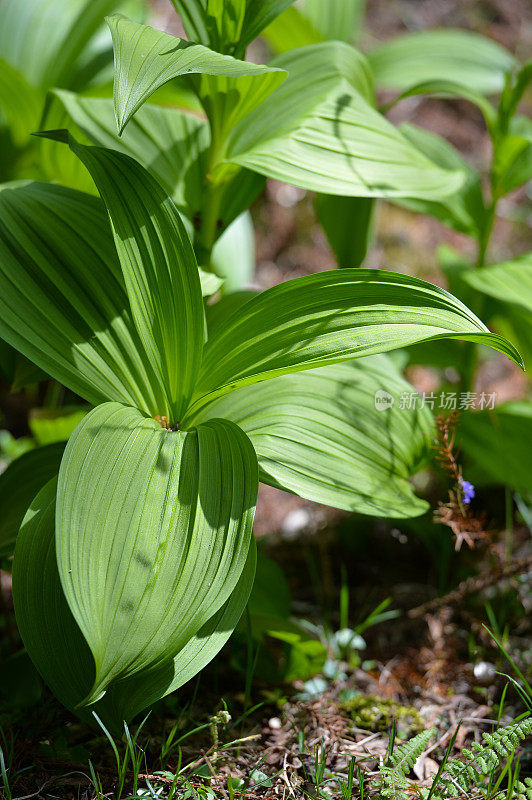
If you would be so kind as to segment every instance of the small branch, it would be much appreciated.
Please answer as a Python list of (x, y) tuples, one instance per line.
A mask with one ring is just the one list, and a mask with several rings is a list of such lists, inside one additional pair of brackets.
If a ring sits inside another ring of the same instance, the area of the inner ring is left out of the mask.
[(504, 579), (529, 572), (532, 568), (532, 556), (522, 559), (514, 560), (504, 567), (500, 565), (495, 569), (467, 579), (462, 582), (452, 591), (442, 597), (432, 600), (410, 610), (408, 616), (415, 619), (438, 610), (444, 607), (458, 604), (466, 597), (498, 583)]

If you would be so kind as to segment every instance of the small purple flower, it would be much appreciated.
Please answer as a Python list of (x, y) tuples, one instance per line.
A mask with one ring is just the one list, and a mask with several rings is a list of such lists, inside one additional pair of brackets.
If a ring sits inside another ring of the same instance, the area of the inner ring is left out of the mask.
[(460, 477), (459, 481), (462, 492), (462, 500), (464, 504), (468, 505), (475, 496), (475, 488), (473, 484), (467, 481)]

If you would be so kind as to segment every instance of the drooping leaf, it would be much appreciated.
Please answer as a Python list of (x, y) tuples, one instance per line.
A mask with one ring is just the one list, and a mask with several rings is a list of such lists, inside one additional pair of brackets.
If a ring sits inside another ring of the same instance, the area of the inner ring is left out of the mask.
[[(116, 117), (119, 133), (123, 131), (128, 121), (154, 91), (170, 80), (182, 75), (205, 74), (229, 77), (248, 76), (257, 76), (260, 81), (264, 75), (270, 83), (272, 73), (277, 76), (276, 81), (282, 80), (283, 73), (268, 67), (238, 60), (211, 50), (203, 45), (185, 41), (147, 26), (137, 24), (119, 15), (115, 15), (107, 19), (113, 36), (115, 56), (115, 89), (114, 96)], [(252, 103), (252, 94), (249, 90), (250, 81), (245, 81), (248, 96), (248, 103)]]
[(424, 154), (440, 167), (450, 170), (461, 170), (465, 178), (461, 187), (454, 193), (438, 200), (400, 198), (396, 202), (406, 208), (433, 216), (454, 229), (472, 236), (477, 236), (484, 225), (486, 215), (479, 173), (472, 169), (453, 146), (440, 136), (408, 123), (403, 123), (400, 127), (401, 132)]
[(231, 419), (247, 433), (257, 453), (261, 481), (317, 502), (360, 513), (396, 518), (419, 515), (427, 509), (427, 504), (416, 497), (408, 479), (418, 468), (429, 447), (432, 418), (429, 409), (401, 407), (401, 397), (414, 391), (384, 355), (349, 364), (330, 366), (273, 379), (265, 383), (244, 387), (216, 401), (203, 412), (202, 418), (219, 417)]
[(443, 80), (466, 84), (471, 89), (487, 95), (501, 91), (504, 85), (507, 72), (515, 65), (515, 59), (507, 50), (494, 41), (471, 31), (453, 29), (412, 32), (400, 35), (374, 49), (368, 56), (378, 86), (405, 90), (423, 81)]
[[(208, 170), (209, 128), (207, 122), (177, 109), (145, 104), (132, 118), (121, 136), (117, 132), (112, 99), (87, 97), (60, 90), (53, 93), (44, 125), (48, 129), (68, 128), (77, 140), (85, 144), (94, 144), (114, 149), (133, 157), (149, 170), (175, 202), (179, 210), (191, 221), (200, 216), (203, 206), (205, 177)], [(49, 179), (86, 191), (96, 192), (93, 182), (78, 158), (55, 141), (41, 138), (41, 158)], [(239, 170), (224, 190), (220, 213), (221, 229), (225, 228), (248, 207), (262, 189), (264, 178), (247, 170)]]
[(64, 596), (57, 567), (55, 548), (55, 506), (56, 480), (49, 483), (35, 499), (22, 527), (13, 567), (13, 590), (18, 624), (24, 642), (37, 669), (59, 700), (87, 722), (93, 722), (92, 713), (93, 709), (109, 728), (119, 735), (123, 730), (123, 720), (128, 721), (152, 703), (190, 679), (210, 661), (226, 642), (238, 621), (250, 592), (255, 569), (256, 549), (253, 541), (242, 575), (229, 600), (198, 632), (172, 660), (155, 670), (142, 672), (129, 679), (114, 683), (101, 701), (86, 709), (77, 707), (90, 690), (94, 679), (94, 663), (91, 652), (76, 623)]
[(532, 438), (532, 404), (528, 401), (515, 401), (497, 407), (493, 410), (487, 410), (464, 413), (461, 418), (458, 433), (467, 468), (464, 472), (465, 477), (475, 483), (482, 484), (501, 484), (526, 493), (532, 491), (532, 471), (530, 463), (530, 442)]
[(65, 598), (94, 656), (96, 671), (94, 685), (83, 704), (96, 702), (113, 679), (124, 679), (146, 669), (162, 668), (220, 610), (239, 581), (248, 555), (258, 482), (255, 452), (244, 433), (229, 421), (215, 420), (199, 426), (196, 430), (169, 432), (137, 411), (115, 403), (98, 406), (77, 428), (66, 448), (59, 476), (57, 512), (57, 561)]
[(0, 186), (0, 336), (46, 372), (93, 404), (109, 399), (126, 402), (153, 414), (162, 413), (166, 405), (164, 389), (158, 385), (130, 316), (129, 306), (106, 214), (99, 201), (85, 194), (57, 186), (30, 182)]
[(64, 443), (56, 443), (40, 447), (25, 453), (10, 463), (4, 472), (0, 476), (0, 557), (11, 557), (13, 553), (18, 532), (23, 519), (32, 501), (37, 494), (48, 481), (57, 475), (64, 448)]
[(239, 124), (229, 137), (226, 160), (257, 171), (267, 176), (326, 194), (368, 197), (419, 197), (436, 199), (457, 189), (462, 181), (461, 173), (440, 169), (416, 148), (389, 122), (372, 107), (374, 100), (371, 74), (366, 59), (352, 47), (340, 42), (324, 42), (287, 53), (275, 59), (272, 65), (288, 70), (289, 76), (279, 89)]
[(371, 235), (374, 206), (375, 202), (373, 198), (361, 197), (345, 197), (321, 194), (316, 196), (315, 205), (318, 219), (335, 254), (339, 267), (355, 267), (360, 266), (366, 257)]
[(81, 145), (65, 132), (51, 135), (64, 140), (89, 170), (107, 207), (119, 259), (121, 264), (133, 319), (149, 359), (167, 393), (169, 407), (165, 411), (175, 423), (181, 418), (193, 389), (201, 360), (204, 330), (202, 294), (197, 265), (191, 243), (182, 221), (172, 201), (153, 177), (135, 159), (113, 150)]
[(187, 34), (191, 40), (204, 44), (219, 52), (243, 55), (246, 47), (272, 20), (291, 4), (294, 0), (170, 0), (180, 15)]
[(519, 364), (521, 359), (512, 344), (490, 332), (467, 307), (443, 289), (415, 278), (381, 270), (347, 269), (339, 271), (325, 272), (292, 280), (261, 293), (239, 308), (207, 343), (195, 395), (196, 403), (190, 416), (209, 399), (226, 394), (236, 388), (281, 375), (388, 351), (427, 340), (451, 338), (487, 344), (503, 352)]

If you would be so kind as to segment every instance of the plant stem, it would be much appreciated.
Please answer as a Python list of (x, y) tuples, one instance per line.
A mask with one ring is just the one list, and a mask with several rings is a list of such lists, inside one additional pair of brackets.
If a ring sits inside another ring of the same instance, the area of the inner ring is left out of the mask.
[[(496, 212), (498, 201), (492, 182), (492, 198), (490, 204), (486, 210), (486, 216), (482, 230), (479, 231), (477, 257), (475, 265), (475, 269), (482, 269), (486, 263), (486, 258), (496, 216)], [(478, 346), (474, 343), (466, 343), (465, 348), (464, 366), (462, 372), (461, 388), (463, 392), (470, 392), (474, 390), (475, 377), (478, 361)], [(480, 317), (484, 306), (484, 296), (480, 295), (475, 298), (476, 301), (472, 310)]]
[(209, 153), (207, 171), (205, 178), (205, 198), (198, 227), (195, 231), (193, 244), (198, 264), (207, 271), (212, 271), (211, 260), (213, 247), (216, 240), (220, 221), (220, 212), (223, 195), (224, 182), (213, 180), (213, 174), (216, 167), (223, 160), (225, 149), (225, 140), (218, 138), (211, 123), (211, 134), (212, 138)]

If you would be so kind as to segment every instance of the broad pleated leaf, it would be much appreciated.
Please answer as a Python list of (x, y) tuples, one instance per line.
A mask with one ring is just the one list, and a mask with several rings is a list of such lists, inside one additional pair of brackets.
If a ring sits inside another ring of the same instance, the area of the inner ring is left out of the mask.
[[(353, 364), (337, 365), (280, 377), (264, 383), (242, 388), (216, 401), (205, 409), (203, 418), (222, 417), (234, 421), (247, 433), (257, 453), (261, 481), (292, 492), (311, 500), (335, 507), (367, 514), (389, 517), (417, 516), (427, 510), (427, 504), (416, 497), (408, 480), (429, 448), (432, 419), (428, 409), (400, 408), (401, 396), (414, 391), (385, 356), (376, 356)], [(377, 401), (380, 396), (392, 404), (380, 406)]]
[(93, 404), (108, 400), (116, 400), (131, 404), (152, 414), (162, 413), (167, 404), (163, 388), (156, 380), (130, 316), (129, 305), (106, 214), (99, 201), (85, 194), (57, 186), (37, 183), (14, 183), (0, 186), (0, 336), (46, 372)]
[(87, 722), (93, 722), (92, 709), (117, 736), (123, 733), (123, 720), (128, 721), (156, 700), (176, 689), (192, 677), (210, 661), (227, 641), (239, 619), (250, 592), (255, 571), (256, 547), (252, 541), (244, 571), (230, 598), (212, 619), (208, 621), (174, 658), (156, 670), (142, 672), (127, 680), (114, 683), (100, 702), (88, 708), (76, 708), (90, 690), (94, 679), (94, 662), (91, 652), (76, 623), (64, 596), (57, 567), (55, 548), (55, 506), (56, 480), (47, 485), (35, 499), (21, 529), (13, 566), (13, 591), (19, 629), (25, 645), (37, 669), (59, 700)]
[(433, 216), (454, 229), (472, 236), (478, 236), (484, 224), (486, 210), (484, 206), (482, 188), (479, 174), (469, 166), (456, 149), (442, 137), (411, 124), (405, 123), (400, 126), (401, 132), (422, 152), (435, 163), (447, 170), (461, 170), (465, 179), (463, 185), (454, 193), (439, 200), (408, 199), (403, 198), (396, 200), (398, 204), (410, 209)]
[(507, 72), (515, 65), (515, 59), (506, 49), (492, 40), (470, 31), (447, 29), (414, 32), (400, 35), (373, 50), (368, 57), (378, 85), (401, 90), (407, 89), (423, 81), (444, 80), (465, 83), (470, 89), (486, 94), (492, 94), (502, 90)]
[(65, 140), (88, 169), (107, 207), (133, 318), (149, 360), (166, 389), (169, 405), (167, 412), (174, 423), (181, 418), (193, 389), (201, 360), (204, 330), (202, 294), (196, 261), (190, 240), (173, 202), (146, 169), (130, 157), (112, 150), (81, 145), (63, 132)]
[(227, 642), (241, 618), (252, 588), (256, 564), (256, 545), (253, 539), (249, 548), (247, 560), (240, 578), (231, 595), (222, 607), (187, 643), (172, 660), (152, 670), (146, 670), (130, 678), (112, 685), (109, 701), (118, 709), (113, 715), (119, 719), (129, 719), (154, 702), (179, 688), (192, 678), (210, 662)]
[(520, 356), (513, 346), (501, 337), (491, 333), (477, 317), (457, 299), (441, 288), (413, 277), (380, 270), (347, 269), (317, 274), (289, 281), (260, 294), (238, 309), (207, 343), (196, 393), (196, 409), (205, 403), (202, 395), (223, 395), (242, 385), (246, 385), (283, 374), (317, 367), (387, 351), (432, 339), (454, 338), (491, 345), (520, 364)]
[[(249, 76), (262, 76), (274, 72), (270, 67), (237, 60), (230, 56), (222, 55), (202, 45), (186, 41), (144, 25), (140, 25), (119, 15), (107, 18), (113, 38), (115, 57), (115, 90), (114, 94), (116, 118), (120, 134), (131, 117), (151, 95), (155, 90), (175, 77), (201, 73), (228, 77)], [(278, 73), (280, 81), (283, 73)]]
[(62, 591), (57, 568), (55, 549), (55, 515), (57, 478), (48, 482), (36, 496), (23, 522), (17, 541), (13, 566), (13, 595), (18, 627), (23, 641), (33, 662), (43, 678), (61, 702), (72, 710), (89, 690), (94, 679), (94, 662), (90, 651), (68, 607)]
[(463, 274), (463, 279), (477, 291), (493, 297), (502, 302), (515, 304), (522, 307), (532, 313), (532, 252), (528, 252), (512, 260), (488, 266), (478, 270), (470, 270)]
[(228, 600), (242, 573), (248, 555), (258, 482), (256, 456), (245, 434), (231, 422), (218, 420), (201, 425), (197, 430), (168, 432), (136, 410), (116, 404), (102, 404), (87, 416), (69, 440), (59, 474), (57, 516), (57, 561), (65, 597), (95, 658), (96, 674), (94, 685), (84, 704), (96, 701), (113, 679), (130, 677), (141, 670), (161, 666), (175, 655)]
[[(209, 127), (207, 122), (177, 109), (145, 104), (132, 118), (121, 136), (117, 132), (113, 101), (107, 98), (84, 97), (67, 91), (53, 92), (44, 125), (48, 129), (67, 128), (82, 144), (94, 144), (117, 150), (133, 157), (149, 170), (175, 202), (179, 210), (191, 221), (196, 218), (203, 208), (204, 182), (208, 169)], [(41, 139), (41, 160), (49, 178), (85, 191), (96, 192), (93, 182), (78, 158), (55, 141)], [(240, 170), (224, 189), (220, 214), (221, 228), (224, 229), (245, 210), (262, 189), (264, 178), (247, 170)]]
[(104, 16), (121, 4), (115, 0), (3, 0), (0, 4), (0, 56), (21, 72), (29, 83), (35, 87), (70, 86), (78, 79), (76, 64), (91, 38), (101, 26)]
[(505, 485), (524, 493), (532, 492), (532, 471), (530, 467), (530, 443), (532, 439), (532, 404), (528, 401), (515, 401), (497, 407), (493, 410), (488, 410), (464, 413), (461, 418), (458, 434), (466, 465), (463, 476), (478, 484), (494, 484)]
[(291, 4), (294, 0), (170, 0), (179, 14), (189, 38), (224, 53), (244, 52), (247, 45), (279, 14)]
[(0, 557), (11, 557), (13, 553), (18, 532), (23, 519), (33, 499), (45, 484), (58, 473), (60, 463), (64, 448), (64, 442), (43, 446), (25, 453), (10, 463), (4, 472), (0, 474)]
[(364, 57), (353, 48), (339, 42), (325, 42), (287, 53), (275, 59), (271, 64), (287, 70), (290, 75), (277, 91), (238, 125), (229, 138), (226, 160), (257, 171), (264, 175), (322, 193), (371, 197), (419, 197), (435, 199), (455, 191), (462, 182), (462, 173), (440, 169), (416, 148), (389, 122), (372, 107), (373, 93), (370, 70)]
[(315, 206), (318, 219), (323, 228), (331, 247), (335, 254), (339, 267), (356, 267), (362, 264), (366, 256), (371, 237), (374, 206), (375, 202), (373, 198), (346, 197), (320, 194), (316, 196)]

